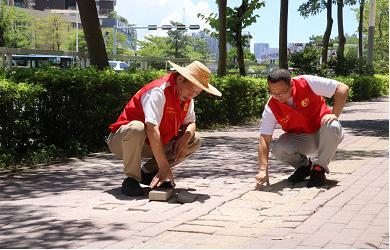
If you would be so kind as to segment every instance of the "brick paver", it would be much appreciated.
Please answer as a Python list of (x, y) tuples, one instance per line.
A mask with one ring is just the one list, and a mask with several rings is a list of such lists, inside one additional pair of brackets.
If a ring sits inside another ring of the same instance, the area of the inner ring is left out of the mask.
[[(66, 162), (35, 168), (12, 178), (4, 176), (0, 177), (0, 248), (388, 248), (389, 227), (388, 206), (388, 102), (386, 97), (376, 101), (348, 104), (342, 116), (342, 123), (347, 134), (330, 166), (331, 173), (325, 186), (321, 188), (306, 188), (306, 183), (291, 185), (285, 179), (294, 170), (270, 157), (270, 186), (259, 190), (254, 190), (254, 178), (257, 172), (257, 161), (258, 125), (235, 127), (226, 130), (201, 132), (204, 142), (199, 152), (175, 168), (176, 196), (165, 202), (149, 201), (147, 196), (134, 198), (120, 195), (120, 186), (123, 177), (121, 161), (107, 153), (94, 154), (83, 159), (70, 159)], [(188, 203), (176, 201), (178, 194), (185, 199)]]

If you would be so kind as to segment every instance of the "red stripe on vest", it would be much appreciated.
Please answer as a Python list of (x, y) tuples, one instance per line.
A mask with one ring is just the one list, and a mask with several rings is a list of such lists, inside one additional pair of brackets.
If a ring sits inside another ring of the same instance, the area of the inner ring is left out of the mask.
[(141, 102), (141, 98), (144, 93), (153, 88), (158, 87), (169, 82), (169, 86), (165, 88), (164, 93), (166, 99), (162, 119), (159, 128), (161, 138), (164, 145), (168, 143), (175, 135), (177, 135), (187, 113), (189, 105), (191, 100), (186, 100), (182, 104), (176, 94), (175, 85), (174, 74), (169, 74), (159, 79), (155, 80), (141, 88), (131, 99), (127, 104), (115, 123), (111, 124), (109, 127), (112, 132), (116, 132), (120, 126), (125, 125), (134, 120), (137, 120), (145, 123), (145, 117)]
[(306, 133), (310, 134), (316, 132), (321, 126), (320, 122), (322, 117), (326, 114), (330, 114), (331, 110), (326, 105), (324, 98), (314, 93), (307, 82), (303, 77), (296, 77), (291, 79), (291, 85), (292, 89), (291, 93), (295, 107), (294, 108), (283, 102), (278, 102), (275, 98), (271, 97), (268, 104), (278, 122), (285, 132), (296, 133)]

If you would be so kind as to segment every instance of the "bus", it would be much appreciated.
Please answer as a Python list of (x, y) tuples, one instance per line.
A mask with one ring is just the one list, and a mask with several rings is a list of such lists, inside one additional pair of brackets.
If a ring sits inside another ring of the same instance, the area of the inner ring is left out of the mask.
[(29, 54), (27, 55), (12, 55), (12, 67), (36, 68), (48, 67), (65, 68), (69, 68), (75, 65), (76, 62), (75, 57), (71, 56), (48, 55), (38, 54)]

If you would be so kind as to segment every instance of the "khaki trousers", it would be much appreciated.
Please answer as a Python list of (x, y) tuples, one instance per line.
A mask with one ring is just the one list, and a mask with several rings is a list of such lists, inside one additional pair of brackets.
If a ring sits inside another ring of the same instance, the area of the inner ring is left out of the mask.
[[(145, 125), (139, 121), (133, 121), (125, 125), (122, 125), (116, 132), (110, 134), (107, 140), (108, 147), (113, 154), (123, 160), (124, 168), (124, 174), (129, 177), (136, 179), (139, 183), (141, 180), (141, 159), (150, 158), (142, 167), (143, 171), (149, 173), (158, 170), (158, 166), (150, 146), (149, 144), (145, 143), (146, 136)], [(200, 134), (195, 133), (194, 137), (189, 142), (186, 155), (178, 160), (174, 161), (173, 149), (175, 138), (164, 146), (166, 155), (171, 168), (183, 161), (199, 149), (201, 142)]]
[(338, 146), (341, 142), (343, 138), (343, 130), (338, 120), (322, 125), (318, 131), (312, 134), (304, 134), (288, 133), (282, 134), (278, 140), (273, 145), (272, 150), (272, 154), (281, 161), (290, 165), (296, 168), (308, 164), (307, 154), (318, 153), (318, 159), (312, 164), (317, 164), (324, 168), (327, 173), (329, 173), (328, 165), (333, 158), (336, 152)]

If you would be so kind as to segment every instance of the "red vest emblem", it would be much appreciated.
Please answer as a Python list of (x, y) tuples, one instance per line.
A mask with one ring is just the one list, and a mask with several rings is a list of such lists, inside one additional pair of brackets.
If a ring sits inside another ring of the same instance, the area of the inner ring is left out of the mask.
[(309, 98), (305, 98), (305, 99), (301, 101), (301, 106), (303, 107), (307, 107), (309, 104), (310, 103)]

